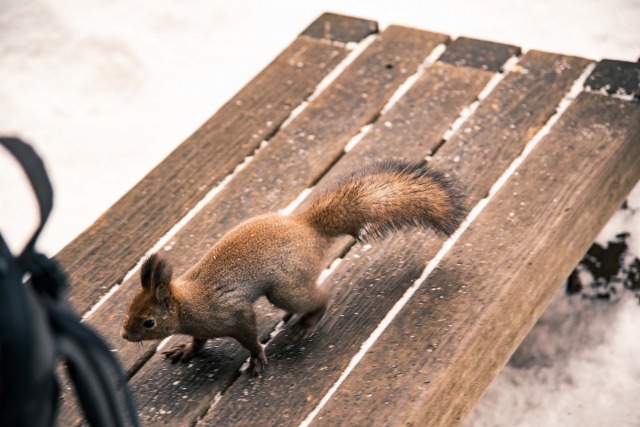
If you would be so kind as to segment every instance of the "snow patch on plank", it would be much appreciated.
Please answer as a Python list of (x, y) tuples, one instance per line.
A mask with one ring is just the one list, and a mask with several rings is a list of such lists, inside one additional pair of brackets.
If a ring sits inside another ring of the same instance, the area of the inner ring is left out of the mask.
[(343, 258), (337, 258), (330, 264), (331, 265), (321, 272), (317, 279), (317, 285), (322, 285), (327, 278), (332, 274), (341, 263), (343, 260)]

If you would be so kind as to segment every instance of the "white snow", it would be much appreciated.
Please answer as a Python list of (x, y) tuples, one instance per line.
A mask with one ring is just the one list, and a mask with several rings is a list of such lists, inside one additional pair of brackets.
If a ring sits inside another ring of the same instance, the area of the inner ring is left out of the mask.
[(604, 247), (606, 247), (608, 241), (615, 241), (615, 236), (624, 232), (635, 231), (625, 240), (629, 247), (629, 252), (637, 257), (640, 255), (640, 185), (636, 185), (628, 197), (627, 200), (628, 209), (618, 210), (603, 229), (595, 241)]
[(466, 427), (512, 426), (526, 427), (549, 426), (640, 426), (640, 412), (637, 407), (640, 390), (640, 347), (635, 339), (640, 318), (638, 301), (629, 292), (618, 303), (572, 298), (559, 293), (502, 372), (491, 385), (487, 392), (466, 423)]
[[(599, 59), (606, 58), (636, 61), (640, 55), (640, 4), (637, 0), (545, 0), (522, 2), (507, 0), (396, 1), (314, 0), (308, 2), (241, 0), (233, 2), (150, 0), (128, 1), (3, 0), (0, 4), (0, 134), (18, 134), (33, 144), (45, 159), (56, 190), (56, 207), (38, 248), (53, 255), (90, 224), (234, 94), (293, 40), (321, 12), (330, 11), (377, 20), (381, 26), (399, 24), (433, 31), (499, 41), (520, 46)], [(470, 419), (468, 425), (640, 425), (637, 408), (640, 350), (635, 326), (640, 324), (640, 310), (635, 299), (628, 296), (615, 303), (595, 302), (559, 296), (532, 332), (514, 360), (497, 379)], [(0, 149), (0, 230), (15, 251), (22, 247), (37, 222), (36, 208), (24, 179), (10, 158)], [(621, 231), (632, 232), (628, 241), (631, 254), (640, 255), (640, 185), (629, 199), (630, 209), (618, 212), (597, 240), (604, 243)], [(518, 354), (528, 362), (518, 362)]]

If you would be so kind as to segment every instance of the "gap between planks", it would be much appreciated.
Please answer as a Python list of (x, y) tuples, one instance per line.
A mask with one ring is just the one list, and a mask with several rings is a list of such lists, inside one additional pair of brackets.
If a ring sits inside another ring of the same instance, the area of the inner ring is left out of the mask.
[(362, 345), (358, 353), (356, 353), (344, 371), (314, 409), (301, 423), (299, 427), (308, 427), (361, 360), (397, 315), (426, 280), (468, 228), (485, 208), (522, 163), (548, 133), (564, 112), (583, 89), (585, 81), (595, 67), (596, 63), (591, 63), (586, 68), (557, 106), (554, 114), (527, 144), (521, 154), (514, 160), (493, 185), (487, 196), (479, 201), (470, 212), (456, 232), (446, 241), (438, 252), (427, 265), (421, 275), (396, 303), (376, 328)]
[(515, 67), (519, 61), (520, 57), (515, 55), (506, 61), (502, 68), (502, 71), (494, 74), (485, 87), (478, 95), (476, 100), (462, 110), (458, 118), (453, 122), (451, 126), (443, 135), (443, 139), (430, 156), (431, 158), (443, 144), (448, 141), (475, 112), (480, 104), (494, 89)]

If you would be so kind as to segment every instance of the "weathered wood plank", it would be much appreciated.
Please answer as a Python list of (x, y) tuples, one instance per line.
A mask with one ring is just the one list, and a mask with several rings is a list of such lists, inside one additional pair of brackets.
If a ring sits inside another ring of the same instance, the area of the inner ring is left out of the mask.
[(607, 220), (640, 177), (640, 105), (584, 92), (562, 117), (552, 131), (529, 156), (393, 321), (317, 417), (315, 425), (361, 425), (374, 417), (380, 425), (456, 425), (460, 423), (527, 333)]
[[(535, 51), (528, 51), (492, 93), (490, 97), (480, 104), (476, 113), (469, 118), (447, 144), (442, 147), (434, 164), (445, 161), (453, 177), (471, 176), (484, 178), (480, 180), (471, 179), (466, 182), (467, 203), (471, 206), (486, 195), (490, 187), (486, 187), (486, 182), (494, 183), (510, 163), (524, 148), (526, 144), (548, 120), (555, 112), (555, 108), (577, 78), (591, 61), (581, 58)], [(487, 157), (487, 150), (492, 150), (492, 155)], [(489, 146), (484, 141), (491, 141)], [(484, 191), (477, 191), (481, 186)]]
[[(397, 236), (370, 246), (356, 245), (325, 283), (332, 294), (332, 305), (318, 332), (312, 339), (300, 346), (287, 346), (286, 330), (276, 337), (266, 350), (271, 363), (263, 377), (257, 380), (240, 377), (226, 393), (223, 401), (211, 409), (203, 419), (205, 425), (223, 425), (230, 420), (239, 425), (251, 425), (267, 421), (272, 425), (290, 425), (300, 423), (316, 405), (336, 380), (365, 340), (407, 288), (418, 278), (429, 258), (436, 253), (443, 241), (426, 232), (415, 232)], [(521, 62), (532, 75), (545, 78), (543, 83), (535, 79), (523, 78), (524, 74), (509, 74), (484, 101), (469, 121), (483, 124), (483, 128), (471, 127), (470, 143), (477, 155), (467, 157), (467, 167), (459, 170), (456, 177), (468, 188), (468, 199), (477, 200), (486, 194), (495, 181), (494, 171), (478, 167), (472, 161), (485, 166), (501, 154), (503, 162), (515, 159), (527, 140), (541, 128), (579, 75), (588, 62), (580, 59), (533, 52), (526, 55)], [(467, 132), (464, 127), (437, 152), (433, 161), (442, 170), (451, 170), (460, 160), (448, 155), (452, 151), (447, 149), (452, 143), (460, 147), (458, 134)], [(512, 145), (508, 150), (495, 142), (506, 134)], [(550, 88), (543, 97), (535, 96), (541, 85)], [(568, 64), (557, 72), (547, 68), (557, 63)], [(513, 129), (509, 125), (514, 122), (527, 124)], [(504, 116), (496, 118), (496, 112), (504, 111)], [(531, 99), (530, 103), (523, 103), (521, 99)]]
[(457, 49), (447, 49), (439, 59), (442, 62), (460, 66), (466, 66), (497, 72), (501, 70), (503, 65), (508, 59), (520, 53), (520, 48), (515, 46), (489, 42), (465, 37), (459, 37), (452, 43), (451, 47), (457, 46)]
[[(390, 27), (356, 59), (340, 76), (285, 128), (281, 130), (225, 188), (175, 236), (170, 245), (175, 248), (166, 254), (179, 274), (199, 259), (222, 234), (245, 218), (284, 207), (304, 189), (318, 179), (342, 152), (344, 146), (359, 129), (374, 118), (394, 92), (436, 45), (447, 40), (446, 36), (399, 27)], [(167, 362), (161, 357), (153, 357), (132, 380), (133, 390), (141, 390), (137, 398), (142, 407), (157, 408), (153, 414), (142, 414), (147, 421), (193, 419), (208, 407), (211, 398), (233, 380), (246, 355), (234, 342), (222, 341), (220, 354), (231, 355), (232, 360), (220, 367), (220, 373), (213, 381), (208, 377), (196, 375), (192, 382), (184, 379), (184, 370), (166, 367)], [(117, 336), (125, 307), (136, 290), (137, 282), (134, 278), (126, 283), (88, 319), (115, 348), (126, 369), (134, 370), (153, 353), (154, 343), (142, 348), (124, 344)], [(179, 390), (188, 383), (189, 398), (181, 401), (164, 399), (174, 390)], [(202, 370), (207, 364), (207, 357), (196, 359), (189, 365)], [(62, 410), (68, 420), (78, 420), (71, 410)], [(145, 387), (150, 387), (156, 394), (147, 393)], [(276, 324), (277, 319), (269, 323), (271, 329)]]
[(111, 287), (122, 280), (149, 248), (154, 244), (208, 192), (217, 185), (265, 140), (270, 138), (287, 118), (293, 109), (311, 95), (318, 84), (348, 53), (347, 49), (308, 37), (301, 37), (296, 40), (268, 66), (133, 188), (100, 217), (97, 221), (57, 254), (56, 259), (69, 275), (71, 303), (78, 312), (85, 313)]
[(603, 60), (598, 63), (586, 82), (586, 86), (595, 91), (602, 90), (610, 94), (614, 94), (627, 95), (633, 97), (637, 100), (640, 99), (640, 63), (634, 63), (622, 61), (610, 60)]
[(329, 13), (324, 13), (305, 30), (302, 34), (308, 36), (345, 43), (350, 42), (359, 41), (370, 35), (378, 31), (377, 23), (374, 21)]

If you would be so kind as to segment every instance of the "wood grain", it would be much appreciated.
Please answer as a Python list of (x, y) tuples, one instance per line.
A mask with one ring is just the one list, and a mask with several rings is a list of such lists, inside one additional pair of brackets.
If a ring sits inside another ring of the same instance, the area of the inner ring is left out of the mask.
[[(399, 100), (385, 114), (380, 117), (357, 145), (348, 152), (333, 166), (316, 186), (314, 192), (322, 192), (335, 180), (357, 168), (390, 158), (412, 161), (419, 161), (434, 154), (442, 142), (445, 134), (459, 116), (463, 109), (474, 101), (495, 73), (485, 70), (484, 64), (497, 62), (497, 57), (502, 57), (506, 61), (513, 52), (512, 46), (486, 42), (468, 43), (457, 39), (448, 46), (444, 54), (431, 66), (427, 68), (424, 72)], [(333, 250), (333, 258), (342, 257), (346, 250), (355, 243), (355, 239), (345, 236), (335, 243)], [(474, 60), (464, 66), (455, 66), (443, 61), (449, 58), (466, 58), (473, 56)]]
[(459, 425), (532, 326), (605, 223), (640, 177), (640, 105), (584, 92), (576, 101), (486, 208), (390, 325), (317, 417), (316, 425), (360, 425), (374, 417), (380, 425), (454, 426)]
[(229, 174), (266, 139), (276, 133), (295, 107), (311, 95), (317, 85), (348, 53), (346, 49), (328, 44), (316, 39), (305, 37), (296, 40), (268, 66), (134, 187), (109, 209), (90, 227), (64, 248), (55, 257), (70, 277), (70, 302), (78, 312), (84, 313), (112, 286), (123, 280), (124, 276), (159, 239), (200, 200)]
[[(268, 357), (272, 361), (263, 377), (258, 380), (241, 377), (226, 391), (225, 398), (209, 411), (203, 419), (204, 425), (225, 425), (227, 419), (239, 425), (254, 425), (268, 419), (268, 425), (291, 425), (300, 423), (316, 405), (337, 379), (364, 341), (410, 285), (419, 277), (427, 262), (438, 250), (442, 242), (429, 232), (413, 232), (398, 235), (370, 246), (356, 245), (325, 283), (332, 295), (332, 305), (317, 334), (302, 346), (288, 346), (287, 329), (273, 340), (267, 348)], [(469, 156), (469, 161), (485, 165), (493, 160), (500, 151), (504, 157), (503, 161), (515, 159), (525, 144), (517, 145), (508, 150), (495, 142), (505, 132), (513, 139), (529, 137), (544, 125), (544, 117), (550, 117), (568, 89), (583, 70), (578, 67), (563, 67), (562, 72), (549, 74), (547, 70), (549, 64), (575, 61), (586, 65), (587, 61), (547, 54), (534, 53), (533, 57), (528, 54), (522, 60), (531, 75), (546, 76), (545, 84), (551, 88), (544, 97), (535, 99), (542, 83), (513, 74), (506, 77), (484, 101), (490, 103), (491, 108), (478, 108), (475, 116), (469, 119), (485, 125), (472, 141), (477, 156)], [(495, 170), (484, 170), (469, 162), (467, 169), (459, 169), (458, 178), (470, 191), (468, 198), (477, 200), (488, 191), (495, 181)], [(458, 162), (447, 155), (441, 158), (441, 153), (449, 154), (448, 146), (458, 140), (457, 134), (437, 152), (433, 160), (441, 170), (451, 170)], [(514, 98), (516, 84), (519, 97), (536, 100), (523, 108), (516, 108)], [(536, 118), (516, 129), (511, 129), (508, 124), (529, 118), (530, 110), (535, 110)], [(505, 112), (508, 116), (495, 119), (496, 111), (502, 111), (504, 106), (508, 106)], [(465, 132), (464, 125), (459, 132)]]
[[(344, 146), (361, 127), (375, 118), (388, 99), (436, 45), (446, 40), (446, 36), (393, 26), (380, 35), (343, 73), (285, 128), (281, 129), (241, 172), (168, 243), (173, 248), (165, 254), (174, 265), (176, 274), (183, 272), (203, 255), (222, 234), (245, 218), (284, 207), (297, 197), (299, 193), (321, 176), (342, 153)], [(155, 357), (148, 362), (157, 342), (141, 347), (125, 343), (117, 336), (126, 306), (137, 290), (137, 278), (125, 282), (88, 320), (113, 346), (127, 371), (133, 372), (146, 362), (145, 366), (131, 382), (135, 390), (147, 391), (145, 386), (155, 390), (157, 395), (137, 395), (147, 408), (147, 398), (155, 401), (153, 408), (160, 408), (146, 419), (172, 420), (185, 416), (195, 417), (211, 403), (205, 397), (212, 397), (237, 376), (237, 371), (246, 356), (231, 340), (222, 341), (220, 352), (232, 355), (230, 362), (220, 367), (221, 373), (211, 386), (206, 377), (198, 378), (206, 388), (202, 388), (193, 381), (188, 383), (194, 399), (188, 402), (165, 399), (180, 383), (174, 384), (185, 373), (178, 369), (166, 368), (166, 361), (161, 357)], [(72, 408), (63, 408), (62, 416), (70, 425), (78, 419)], [(175, 375), (159, 375), (155, 367), (164, 367)], [(200, 369), (206, 365), (208, 359), (202, 358), (192, 362)], [(274, 327), (277, 322), (276, 315), (270, 315), (275, 319), (268, 323), (268, 329)]]
[[(391, 158), (418, 161), (434, 153), (441, 143), (445, 134), (459, 116), (463, 109), (475, 101), (482, 90), (493, 76), (494, 72), (485, 70), (484, 64), (497, 62), (496, 57), (503, 57), (505, 62), (513, 52), (511, 46), (487, 42), (467, 43), (457, 39), (447, 49), (435, 64), (428, 68), (387, 113), (380, 117), (371, 129), (356, 146), (343, 157), (328, 173), (325, 182), (330, 182), (339, 175), (350, 172), (354, 164), (361, 165), (370, 164), (385, 158)], [(474, 56), (474, 61), (464, 66), (451, 65), (447, 58), (465, 58)]]

